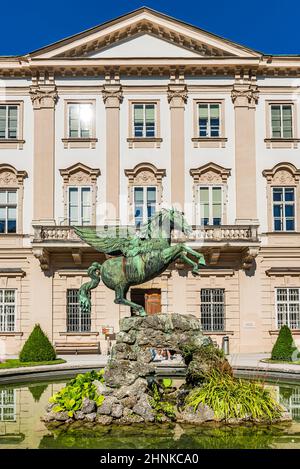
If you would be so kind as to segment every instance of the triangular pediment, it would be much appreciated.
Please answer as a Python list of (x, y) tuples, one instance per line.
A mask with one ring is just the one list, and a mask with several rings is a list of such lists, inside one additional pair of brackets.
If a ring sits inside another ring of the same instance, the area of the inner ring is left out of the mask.
[(175, 19), (147, 8), (142, 8), (133, 12), (43, 48), (28, 55), (33, 58), (60, 58), (64, 57), (73, 58), (123, 58), (146, 57), (150, 58), (161, 57), (179, 57), (188, 58), (205, 56), (220, 57), (234, 56), (239, 57), (259, 57), (260, 53)]

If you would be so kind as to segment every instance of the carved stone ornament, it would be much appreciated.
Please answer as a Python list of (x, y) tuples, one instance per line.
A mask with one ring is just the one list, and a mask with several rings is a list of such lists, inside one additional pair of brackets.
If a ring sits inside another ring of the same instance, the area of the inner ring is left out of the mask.
[(215, 184), (226, 183), (229, 176), (231, 172), (230, 169), (222, 167), (214, 163), (209, 163), (207, 164), (195, 169), (190, 169), (190, 173), (194, 180), (194, 183), (209, 184)]
[(14, 187), (19, 186), (23, 184), (23, 180), (27, 177), (27, 175), (26, 171), (17, 171), (13, 166), (5, 164), (0, 164), (0, 186), (3, 187)]
[(253, 267), (254, 261), (258, 254), (259, 250), (259, 248), (254, 247), (250, 247), (243, 252), (241, 262), (242, 260), (242, 269), (246, 271), (251, 269)]
[(78, 185), (83, 185), (96, 183), (97, 178), (100, 174), (100, 170), (97, 168), (91, 168), (81, 163), (77, 163), (65, 169), (60, 169), (60, 173), (63, 178), (65, 184)]
[(105, 105), (110, 105), (114, 103), (117, 104), (121, 104), (123, 100), (123, 96), (122, 87), (119, 85), (112, 86), (114, 85), (106, 86), (105, 84), (102, 91), (102, 95), (103, 99)]
[(259, 95), (259, 93), (257, 85), (250, 85), (246, 87), (242, 85), (239, 87), (238, 85), (234, 85), (234, 87), (232, 90), (231, 94), (232, 102), (236, 105), (244, 105), (248, 103), (250, 105), (254, 105), (258, 103)]
[(128, 177), (130, 185), (131, 184), (145, 185), (152, 184), (161, 184), (162, 178), (166, 175), (166, 171), (163, 169), (157, 169), (154, 165), (147, 163), (142, 163), (137, 165), (132, 170), (126, 169), (124, 174)]
[(42, 248), (34, 248), (33, 251), (34, 256), (39, 260), (40, 264), (42, 270), (45, 271), (49, 270), (50, 266), (50, 262), (51, 262), (49, 253), (46, 249)]
[(186, 103), (188, 98), (187, 87), (186, 85), (168, 85), (167, 97), (169, 104), (173, 104), (175, 100), (178, 104), (180, 103), (184, 104)]
[(279, 163), (271, 169), (263, 171), (263, 176), (266, 177), (268, 184), (279, 185), (285, 186), (288, 185), (294, 185), (299, 183), (300, 177), (300, 170), (296, 168), (293, 164), (289, 163)]
[(33, 105), (33, 109), (48, 108), (54, 108), (58, 100), (58, 95), (57, 90), (55, 85), (43, 85), (41, 86), (31, 86), (29, 92)]

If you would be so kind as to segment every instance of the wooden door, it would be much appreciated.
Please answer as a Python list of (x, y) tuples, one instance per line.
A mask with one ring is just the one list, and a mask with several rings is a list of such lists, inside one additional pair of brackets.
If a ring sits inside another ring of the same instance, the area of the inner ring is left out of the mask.
[(149, 293), (145, 293), (145, 309), (147, 314), (151, 315), (153, 314), (157, 314), (161, 312), (161, 293), (153, 292), (147, 292)]

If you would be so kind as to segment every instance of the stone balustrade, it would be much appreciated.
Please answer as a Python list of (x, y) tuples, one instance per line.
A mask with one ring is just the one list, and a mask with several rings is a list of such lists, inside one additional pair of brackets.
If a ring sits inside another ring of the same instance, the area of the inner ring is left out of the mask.
[[(203, 227), (193, 226), (193, 233), (187, 238), (179, 232), (175, 232), (173, 235), (173, 241), (176, 242), (182, 241), (197, 242), (233, 242), (237, 241), (254, 242), (258, 242), (258, 233), (257, 226), (253, 225), (224, 225), (220, 226), (207, 226)], [(57, 226), (35, 226), (33, 243), (48, 243), (65, 242), (75, 243), (82, 242), (76, 234), (73, 228), (69, 226)], [(128, 232), (132, 231), (132, 227), (123, 227), (128, 228)]]

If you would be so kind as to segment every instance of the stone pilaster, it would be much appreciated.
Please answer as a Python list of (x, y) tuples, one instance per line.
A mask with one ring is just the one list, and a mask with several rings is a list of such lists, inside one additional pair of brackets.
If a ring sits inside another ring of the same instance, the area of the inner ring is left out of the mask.
[(55, 165), (55, 107), (58, 97), (56, 86), (52, 84), (50, 85), (33, 85), (30, 89), (30, 95), (32, 100), (34, 113), (34, 171), (33, 186), (34, 184), (33, 224), (54, 224), (55, 210), (54, 201)]
[(171, 203), (179, 209), (184, 210), (185, 192), (185, 158), (184, 119), (184, 115), (185, 105), (187, 101), (187, 88), (185, 84), (179, 83), (181, 84), (169, 84), (168, 89), (168, 101), (170, 106), (171, 122)]
[(249, 83), (236, 83), (233, 88), (231, 95), (234, 106), (235, 114), (235, 149), (236, 205), (236, 224), (242, 224), (257, 223), (256, 166), (255, 124), (255, 116), (256, 106), (258, 99), (258, 88), (255, 84)]
[(120, 215), (119, 210), (120, 186), (120, 105), (123, 99), (122, 88), (120, 84), (107, 84), (103, 86), (102, 94), (106, 112), (106, 222), (109, 224), (114, 224), (119, 222)]

